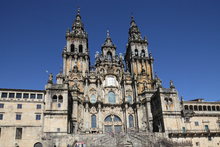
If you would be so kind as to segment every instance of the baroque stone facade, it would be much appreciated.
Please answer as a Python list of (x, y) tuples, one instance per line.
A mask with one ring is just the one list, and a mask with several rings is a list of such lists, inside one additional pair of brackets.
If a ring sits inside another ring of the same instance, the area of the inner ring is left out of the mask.
[(70, 147), (82, 144), (93, 147), (104, 146), (148, 147), (153, 146), (189, 146), (212, 147), (219, 146), (220, 142), (220, 102), (205, 102), (200, 99), (189, 101), (184, 101), (178, 97), (178, 93), (172, 81), (169, 88), (164, 88), (160, 79), (154, 75), (153, 68), (153, 57), (148, 51), (148, 42), (146, 38), (142, 38), (141, 33), (133, 17), (131, 19), (129, 31), (129, 36), (125, 56), (116, 53), (116, 48), (108, 32), (105, 40), (101, 48), (101, 53), (95, 53), (95, 66), (90, 66), (90, 60), (88, 44), (88, 36), (83, 25), (79, 10), (71, 29), (66, 32), (66, 45), (63, 50), (63, 71), (57, 74), (56, 79), (56, 83), (53, 82), (53, 76), (51, 73), (44, 90), (0, 89), (0, 146), (7, 147)]

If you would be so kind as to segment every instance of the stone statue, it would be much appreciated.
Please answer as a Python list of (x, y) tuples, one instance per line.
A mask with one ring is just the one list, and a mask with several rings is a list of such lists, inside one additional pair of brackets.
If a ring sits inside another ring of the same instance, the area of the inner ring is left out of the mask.
[(170, 80), (170, 87), (171, 89), (175, 88), (175, 87), (172, 80)]
[(48, 83), (53, 84), (53, 74), (51, 72), (49, 75)]
[(79, 131), (83, 131), (83, 119), (81, 119), (79, 123), (78, 128)]

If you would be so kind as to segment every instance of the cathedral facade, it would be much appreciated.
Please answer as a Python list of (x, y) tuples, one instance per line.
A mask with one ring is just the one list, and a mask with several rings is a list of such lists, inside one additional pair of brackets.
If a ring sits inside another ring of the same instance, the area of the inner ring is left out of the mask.
[(63, 66), (63, 70), (56, 75), (56, 82), (54, 82), (54, 77), (50, 73), (49, 78), (44, 90), (1, 89), (0, 90), (0, 146), (5, 147), (61, 147), (90, 146), (88, 147), (109, 146), (143, 147), (164, 146), (190, 146), (211, 147), (220, 146), (220, 102), (206, 102), (201, 99), (189, 101), (184, 101), (180, 98), (172, 80), (169, 88), (164, 88), (160, 79), (154, 75), (153, 66), (154, 59), (148, 51), (148, 42), (146, 38), (142, 38), (141, 33), (133, 17), (131, 19), (125, 56), (116, 53), (116, 48), (108, 31), (105, 40), (101, 48), (101, 52), (95, 54), (95, 66), (90, 66), (90, 58), (88, 44), (88, 35), (83, 25), (79, 11), (78, 11), (71, 30), (66, 31), (66, 44), (62, 52)]

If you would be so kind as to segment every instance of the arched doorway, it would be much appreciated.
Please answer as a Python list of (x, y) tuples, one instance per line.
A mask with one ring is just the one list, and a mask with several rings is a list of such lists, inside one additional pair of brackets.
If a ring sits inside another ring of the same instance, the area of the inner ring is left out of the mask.
[(43, 147), (42, 143), (38, 142), (34, 144), (34, 147)]

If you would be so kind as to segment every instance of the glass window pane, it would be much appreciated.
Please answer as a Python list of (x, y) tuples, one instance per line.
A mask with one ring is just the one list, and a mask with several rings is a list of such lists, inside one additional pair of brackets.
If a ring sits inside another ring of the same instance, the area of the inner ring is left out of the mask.
[(3, 120), (3, 114), (0, 114), (0, 120)]
[(115, 133), (119, 133), (122, 132), (122, 126), (120, 125), (116, 125), (114, 126), (115, 132)]
[(108, 125), (105, 125), (105, 132), (112, 132), (112, 126)]
[(97, 116), (93, 115), (91, 117), (91, 124), (92, 128), (96, 128), (96, 117)]
[(127, 100), (129, 103), (132, 103), (132, 98), (133, 97), (129, 96), (128, 95)]
[(114, 104), (116, 103), (115, 93), (114, 92), (110, 92), (109, 91), (108, 96), (109, 103)]
[(43, 97), (43, 95), (41, 94), (37, 94), (37, 99), (42, 99)]
[(15, 97), (15, 93), (9, 93), (9, 98), (14, 98)]
[(36, 95), (37, 94), (31, 94), (30, 97), (31, 99), (35, 99)]
[(39, 104), (38, 103), (36, 107), (38, 108), (36, 109), (41, 109), (41, 105)]
[(91, 103), (96, 103), (96, 96), (95, 95), (91, 95), (90, 100)]
[(105, 122), (112, 122), (112, 119), (110, 115), (105, 118)]
[(129, 125), (130, 129), (132, 127), (134, 127), (134, 123), (133, 116), (131, 115), (129, 115)]
[(116, 122), (120, 122), (121, 120), (118, 116), (114, 115), (114, 121)]
[(0, 108), (4, 108), (4, 104), (2, 103), (0, 103)]
[(2, 93), (1, 97), (3, 98), (7, 98), (7, 93)]
[(24, 93), (23, 96), (23, 98), (29, 98), (29, 94), (28, 93)]
[(22, 96), (22, 94), (20, 93), (16, 93), (16, 98), (21, 98)]

